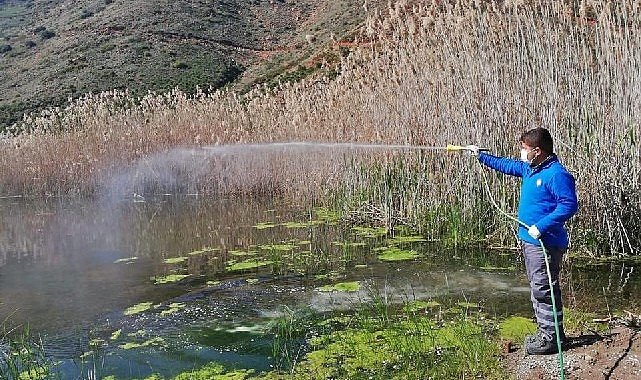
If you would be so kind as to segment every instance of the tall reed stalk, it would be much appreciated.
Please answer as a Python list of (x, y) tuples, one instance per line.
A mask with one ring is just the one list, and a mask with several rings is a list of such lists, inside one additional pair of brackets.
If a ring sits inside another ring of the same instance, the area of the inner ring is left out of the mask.
[[(372, 13), (355, 44), (361, 46), (341, 61), (338, 78), (312, 77), (297, 83), (286, 83), (276, 89), (256, 88), (243, 96), (228, 90), (188, 96), (178, 91), (136, 98), (118, 90), (84, 97), (61, 109), (54, 109), (37, 116), (29, 116), (15, 128), (15, 135), (0, 138), (0, 192), (4, 194), (90, 194), (97, 190), (114, 169), (133, 164), (153, 153), (183, 147), (298, 140), (435, 145), (477, 143), (503, 155), (516, 155), (518, 137), (523, 130), (541, 126), (551, 129), (559, 156), (577, 178), (581, 210), (570, 224), (573, 244), (589, 254), (638, 254), (641, 246), (641, 152), (640, 148), (641, 48), (639, 1), (514, 1), (493, 2), (466, 0), (427, 1), (391, 1), (387, 9)], [(276, 172), (287, 172), (276, 187), (295, 193), (313, 183), (313, 192), (322, 192), (333, 184), (349, 183), (347, 195), (360, 192), (359, 187), (373, 185), (378, 193), (361, 201), (371, 209), (420, 224), (434, 209), (441, 213), (457, 205), (464, 219), (477, 219), (488, 234), (496, 230), (483, 207), (482, 188), (473, 160), (430, 153), (417, 161), (405, 154), (371, 154), (358, 158), (384, 165), (380, 170), (390, 170), (391, 179), (382, 183), (366, 168), (357, 172), (350, 170), (349, 159), (315, 170), (316, 159), (305, 168), (280, 169), (284, 158), (275, 159), (273, 166), (255, 166), (241, 173), (261, 180)], [(511, 211), (515, 211), (519, 184), (513, 179), (491, 175), (498, 202)], [(408, 185), (399, 190), (395, 179), (407, 180)], [(306, 180), (310, 173), (320, 173), (312, 180)], [(398, 168), (398, 162), (408, 159), (408, 163)]]

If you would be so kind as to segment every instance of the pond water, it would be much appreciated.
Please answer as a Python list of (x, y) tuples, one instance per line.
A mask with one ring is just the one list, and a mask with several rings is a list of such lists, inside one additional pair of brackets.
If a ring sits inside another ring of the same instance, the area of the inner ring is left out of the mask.
[[(531, 305), (522, 262), (516, 252), (446, 250), (407, 231), (340, 225), (331, 211), (311, 205), (300, 206), (278, 199), (200, 197), (168, 195), (111, 202), (52, 198), (45, 200), (23, 199), (0, 199), (0, 318), (6, 326), (29, 326), (33, 334), (42, 336), (47, 354), (56, 361), (63, 378), (77, 378), (91, 372), (123, 378), (140, 378), (156, 372), (167, 376), (214, 361), (243, 368), (271, 369), (272, 342), (264, 333), (273, 318), (300, 310), (318, 313), (352, 309), (374, 298), (391, 304), (418, 300), (463, 301), (479, 305), (492, 316), (518, 312), (529, 316)], [(597, 267), (568, 262), (565, 271), (566, 303), (602, 312), (639, 303), (641, 278), (633, 266), (618, 264)], [(360, 287), (354, 292), (327, 291), (322, 286), (357, 281)], [(392, 261), (402, 255), (410, 255), (410, 260)]]

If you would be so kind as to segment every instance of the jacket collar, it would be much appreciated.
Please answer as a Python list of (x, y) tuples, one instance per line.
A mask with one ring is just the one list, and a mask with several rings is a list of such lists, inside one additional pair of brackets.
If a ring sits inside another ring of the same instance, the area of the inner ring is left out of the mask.
[(557, 154), (552, 153), (542, 161), (542, 162), (535, 166), (531, 167), (532, 172), (536, 172), (548, 167), (553, 163), (559, 160), (558, 159), (556, 155)]

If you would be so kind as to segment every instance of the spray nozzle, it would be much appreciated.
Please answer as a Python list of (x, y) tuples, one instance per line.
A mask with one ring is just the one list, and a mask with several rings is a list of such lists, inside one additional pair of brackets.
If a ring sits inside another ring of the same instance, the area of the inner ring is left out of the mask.
[(448, 152), (449, 151), (474, 151), (472, 150), (480, 151), (489, 151), (489, 149), (487, 148), (478, 148), (480, 147), (471, 148), (474, 146), (470, 145), (466, 146), (454, 145), (448, 144), (446, 148)]

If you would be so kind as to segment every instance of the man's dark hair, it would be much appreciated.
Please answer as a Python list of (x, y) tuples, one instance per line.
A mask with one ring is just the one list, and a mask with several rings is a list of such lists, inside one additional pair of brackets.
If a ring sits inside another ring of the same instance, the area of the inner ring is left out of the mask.
[(546, 152), (551, 154), (554, 152), (553, 147), (553, 141), (552, 137), (550, 133), (547, 129), (543, 128), (535, 128), (522, 133), (520, 138), (520, 142), (524, 143), (528, 146), (533, 148), (538, 147), (542, 150)]

